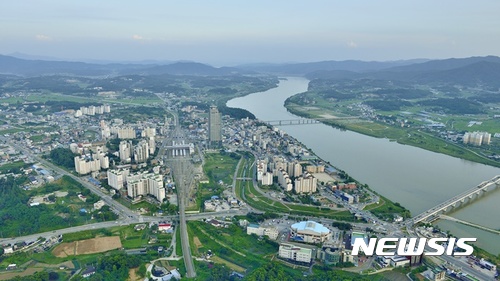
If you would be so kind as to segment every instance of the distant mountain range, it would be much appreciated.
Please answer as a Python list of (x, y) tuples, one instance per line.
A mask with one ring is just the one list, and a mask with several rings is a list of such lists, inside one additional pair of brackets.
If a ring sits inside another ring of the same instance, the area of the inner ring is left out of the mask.
[(176, 62), (168, 64), (111, 63), (104, 64), (77, 62), (23, 59), (10, 56), (0, 55), (0, 75), (34, 76), (47, 75), (106, 76), (129, 75), (133, 74), (146, 75), (159, 75), (163, 74), (182, 75), (215, 76), (266, 73), (276, 75), (294, 75), (305, 76), (311, 79), (369, 79), (406, 81), (420, 83), (439, 83), (458, 84), (468, 86), (481, 85), (500, 87), (500, 58), (495, 56), (444, 59), (445, 60), (429, 60), (423, 59), (380, 62), (372, 61), (368, 62), (352, 60), (340, 61), (328, 61), (305, 63), (240, 65), (236, 67), (222, 67), (218, 68), (205, 64), (194, 62)]
[(310, 79), (367, 79), (384, 80), (405, 81), (417, 83), (439, 83), (454, 84), (468, 86), (480, 85), (494, 87), (500, 87), (500, 58), (495, 56), (487, 56), (485, 57), (474, 57), (459, 59), (434, 60), (425, 62), (394, 67), (383, 69), (376, 71), (364, 72), (344, 71), (332, 70), (334, 71), (321, 70), (305, 74)]
[(366, 72), (382, 70), (398, 66), (402, 66), (425, 62), (429, 60), (426, 59), (416, 59), (412, 60), (389, 61), (385, 62), (351, 60), (339, 61), (325, 61), (305, 63), (275, 64), (266, 64), (244, 65), (238, 66), (238, 68), (252, 70), (258, 72), (289, 75), (306, 75), (306, 74), (318, 71), (339, 71)]
[(58, 74), (63, 75), (92, 76), (125, 75), (135, 74), (150, 75), (162, 74), (183, 75), (202, 75), (211, 76), (250, 73), (249, 71), (226, 67), (217, 68), (204, 64), (193, 62), (177, 62), (165, 65), (147, 64), (122, 64), (118, 63), (104, 64), (77, 62), (22, 59), (10, 56), (0, 55), (0, 74), (16, 75), (21, 76), (29, 76), (52, 75)]

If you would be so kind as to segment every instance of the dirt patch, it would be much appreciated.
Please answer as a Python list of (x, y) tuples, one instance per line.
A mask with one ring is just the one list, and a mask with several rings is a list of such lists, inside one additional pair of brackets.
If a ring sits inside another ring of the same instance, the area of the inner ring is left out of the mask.
[(62, 243), (55, 248), (52, 252), (54, 256), (58, 257), (63, 258), (73, 255), (75, 255), (75, 246), (76, 246), (75, 242), (70, 242), (72, 243)]
[(73, 255), (78, 255), (99, 253), (104, 252), (115, 249), (121, 248), (122, 246), (119, 236), (114, 236), (110, 237), (102, 237), (84, 240), (67, 243), (63, 243), (56, 247), (53, 251), (54, 256), (59, 257), (65, 257)]
[(227, 266), (231, 269), (236, 271), (242, 273), (246, 271), (246, 269), (240, 266), (228, 261), (217, 256), (212, 256), (211, 259), (213, 262), (226, 265)]
[(121, 248), (122, 246), (119, 236), (114, 236), (110, 237), (103, 237), (86, 240), (76, 241), (77, 245), (76, 246), (76, 255), (86, 254), (90, 254), (104, 252), (115, 249)]
[(200, 248), (204, 246), (203, 245), (197, 236), (194, 236), (193, 239), (194, 243), (196, 247), (196, 248)]
[(137, 275), (136, 270), (137, 272), (137, 268), (132, 268), (130, 269), (129, 270), (129, 277), (128, 281), (140, 281), (144, 278), (141, 278)]

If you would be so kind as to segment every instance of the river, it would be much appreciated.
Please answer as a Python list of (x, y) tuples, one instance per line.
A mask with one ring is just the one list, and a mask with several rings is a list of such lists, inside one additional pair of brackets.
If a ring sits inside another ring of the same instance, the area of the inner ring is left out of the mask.
[[(394, 201), (400, 203), (416, 215), (482, 182), (500, 174), (500, 169), (493, 167), (464, 160), (383, 139), (376, 138), (349, 131), (344, 131), (322, 124), (280, 126), (281, 129), (311, 149), (320, 157), (346, 172), (362, 183), (368, 184), (372, 189)], [(228, 101), (227, 106), (246, 109), (251, 112), (259, 119), (265, 121), (294, 119), (301, 118), (288, 112), (284, 106), (284, 101), (289, 97), (307, 90), (309, 80), (299, 77), (289, 77), (285, 80), (280, 80), (278, 87), (264, 92), (255, 93)], [(497, 190), (449, 215), (460, 219), (496, 229), (500, 229), (500, 189)], [(460, 237), (478, 237), (477, 245), (496, 255), (500, 254), (500, 236), (495, 234), (452, 222), (440, 220), (437, 224), (442, 228)]]

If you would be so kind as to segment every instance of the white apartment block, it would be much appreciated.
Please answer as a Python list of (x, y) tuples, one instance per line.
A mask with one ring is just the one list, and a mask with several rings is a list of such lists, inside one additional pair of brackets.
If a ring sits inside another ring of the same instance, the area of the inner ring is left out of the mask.
[(91, 172), (99, 171), (101, 168), (100, 161), (99, 159), (89, 160), (82, 156), (75, 156), (74, 160), (76, 172), (81, 175), (89, 174)]
[(108, 185), (118, 190), (121, 190), (126, 182), (126, 179), (129, 174), (129, 170), (128, 169), (125, 169), (121, 170), (109, 170), (107, 171), (108, 181)]
[(166, 193), (163, 180), (163, 176), (161, 175), (150, 173), (144, 173), (142, 174), (133, 174), (126, 177), (127, 185), (127, 195), (132, 198), (135, 198), (142, 195), (150, 195), (154, 197), (161, 202), (166, 198)]
[(153, 128), (147, 127), (142, 131), (141, 136), (144, 137), (148, 138), (151, 137), (155, 137), (156, 135), (156, 128)]
[(484, 144), (489, 145), (491, 141), (491, 134), (490, 134), (486, 132), (468, 132), (464, 134), (463, 139), (463, 143), (466, 144), (471, 144), (475, 146), (480, 146)]
[(292, 177), (298, 177), (298, 176), (302, 175), (303, 171), (302, 164), (301, 166), (298, 162), (294, 162), (292, 163), (287, 163), (287, 167), (286, 170), (288, 174)]
[(289, 176), (284, 169), (280, 169), (277, 174), (278, 180), (279, 185), (286, 191), (291, 191), (293, 186), (292, 183), (292, 182)]
[(147, 141), (145, 140), (141, 140), (136, 146), (134, 149), (134, 159), (136, 163), (142, 163), (146, 162), (149, 157), (149, 145)]
[(134, 128), (130, 127), (127, 127), (123, 128), (117, 128), (116, 131), (118, 138), (123, 139), (132, 139), (136, 138), (136, 133)]
[(295, 192), (299, 194), (304, 193), (313, 193), (317, 191), (317, 179), (313, 176), (307, 173), (303, 174), (305, 175), (299, 177), (295, 179), (294, 186), (294, 188)]
[(119, 145), (119, 150), (120, 160), (126, 162), (130, 162), (131, 160), (132, 147), (132, 143), (129, 141), (121, 141)]
[(262, 174), (261, 179), (261, 184), (264, 186), (268, 186), (273, 185), (273, 176), (272, 174), (267, 172), (267, 173)]
[(148, 140), (149, 149), (149, 153), (151, 154), (155, 154), (154, 153), (156, 149), (156, 145), (155, 138), (154, 136), (150, 136)]

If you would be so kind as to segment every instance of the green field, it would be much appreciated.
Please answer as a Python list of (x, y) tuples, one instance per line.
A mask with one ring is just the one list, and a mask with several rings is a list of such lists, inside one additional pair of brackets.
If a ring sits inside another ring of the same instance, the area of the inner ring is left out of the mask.
[[(260, 240), (255, 236), (249, 235), (240, 227), (232, 224), (227, 228), (217, 228), (206, 223), (197, 221), (188, 222), (188, 227), (191, 233), (197, 237), (202, 245), (195, 250), (200, 254), (205, 253), (210, 250), (217, 256), (232, 263), (250, 271), (268, 262), (270, 258), (278, 249), (278, 244), (274, 242), (266, 240)], [(194, 243), (190, 247), (195, 248)]]
[(110, 103), (124, 104), (137, 105), (144, 105), (157, 104), (161, 101), (155, 96), (150, 98), (131, 98), (109, 99), (104, 98), (100, 97), (84, 97), (72, 95), (68, 95), (55, 93), (46, 93), (42, 94), (37, 95), (33, 94), (26, 97), (12, 97), (0, 100), (4, 103), (15, 104), (25, 102), (38, 102), (43, 103), (49, 101), (67, 101), (79, 103), (97, 102)]
[(21, 161), (15, 161), (17, 162), (8, 163), (0, 166), (0, 174), (8, 173), (19, 170), (19, 169), (24, 168), (28, 166), (25, 162)]
[(200, 210), (202, 205), (205, 200), (209, 200), (211, 196), (215, 195), (220, 196), (226, 186), (232, 183), (237, 164), (241, 156), (239, 154), (233, 153), (218, 152), (216, 153), (206, 153), (204, 156), (204, 161), (203, 170), (210, 183), (201, 183), (197, 192), (196, 204), (189, 207), (186, 211), (191, 211)]

